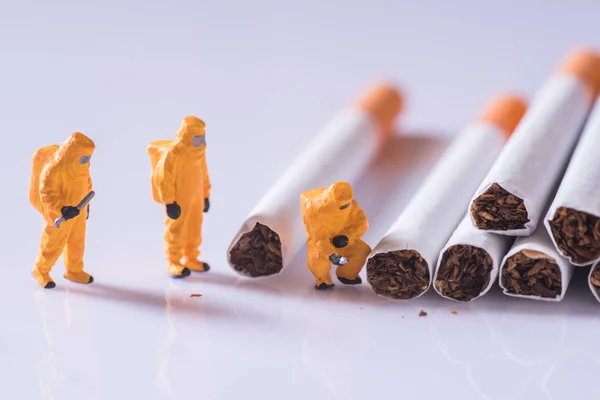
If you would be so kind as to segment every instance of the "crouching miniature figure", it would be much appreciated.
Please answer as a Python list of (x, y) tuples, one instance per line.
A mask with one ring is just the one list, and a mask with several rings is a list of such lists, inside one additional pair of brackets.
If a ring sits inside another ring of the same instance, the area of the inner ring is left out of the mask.
[(359, 275), (371, 250), (369, 246), (361, 239), (368, 229), (368, 221), (366, 215), (355, 200), (352, 188), (347, 182), (337, 182), (329, 187), (316, 189), (301, 193), (301, 206), (303, 219), (307, 235), (308, 257), (307, 264), (316, 279), (315, 289), (322, 290), (333, 288), (330, 273), (331, 266), (335, 264), (337, 278), (342, 284), (354, 285), (363, 283)]

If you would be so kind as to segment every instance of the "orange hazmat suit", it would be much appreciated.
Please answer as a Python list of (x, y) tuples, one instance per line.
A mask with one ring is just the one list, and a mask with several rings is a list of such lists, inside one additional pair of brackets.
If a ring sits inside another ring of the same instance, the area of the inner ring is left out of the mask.
[(164, 140), (152, 142), (148, 148), (152, 166), (152, 190), (154, 200), (166, 206), (165, 232), (166, 252), (168, 263), (168, 272), (174, 277), (184, 277), (190, 275), (190, 270), (200, 272), (209, 271), (209, 265), (197, 259), (200, 253), (199, 248), (202, 242), (201, 229), (203, 218), (203, 212), (208, 212), (211, 186), (208, 173), (206, 159), (205, 123), (196, 117), (188, 116), (183, 121), (174, 140)]
[[(90, 175), (90, 160), (95, 148), (94, 142), (82, 133), (75, 132), (60, 145), (47, 146), (38, 150), (34, 155), (29, 195), (31, 204), (42, 214), (45, 224), (41, 238), (40, 248), (32, 275), (43, 288), (53, 288), (55, 284), (49, 274), (60, 255), (64, 253), (64, 262), (66, 269), (65, 278), (78, 283), (93, 283), (93, 277), (83, 271), (84, 265), (83, 261), (87, 218), (89, 214), (89, 207), (80, 212), (76, 207), (92, 190), (92, 183)], [(54, 221), (62, 216), (66, 219), (58, 228), (54, 225)]]
[(351, 185), (345, 182), (337, 182), (329, 187), (316, 189), (301, 193), (301, 206), (303, 219), (307, 235), (308, 257), (307, 264), (316, 279), (315, 289), (327, 289), (333, 287), (330, 275), (330, 269), (332, 265), (337, 265), (336, 274), (340, 282), (346, 284), (360, 284), (362, 281), (359, 275), (371, 250), (369, 246), (361, 239), (368, 229), (368, 221), (366, 215), (355, 200)]

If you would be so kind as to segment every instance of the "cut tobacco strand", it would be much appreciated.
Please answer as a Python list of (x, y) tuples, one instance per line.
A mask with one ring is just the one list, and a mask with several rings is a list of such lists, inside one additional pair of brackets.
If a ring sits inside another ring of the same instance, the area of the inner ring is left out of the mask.
[(506, 292), (518, 295), (533, 296), (537, 296), (545, 298), (556, 298), (561, 294), (562, 286), (560, 269), (555, 259), (542, 252), (524, 249), (507, 258), (505, 266), (502, 271), (502, 282)]
[(247, 276), (254, 277), (266, 276), (279, 273), (283, 267), (282, 262), (281, 243), (278, 235), (268, 227), (257, 222), (255, 226), (251, 231), (244, 233), (230, 251), (230, 261), (234, 269), (240, 273)]
[(376, 294), (393, 299), (401, 299), (405, 300), (414, 298), (421, 294), (427, 289), (430, 280), (429, 269), (427, 263), (416, 250), (400, 250), (386, 253), (380, 253), (370, 258), (367, 264), (367, 279), (373, 290)]
[(486, 230), (503, 231), (525, 228), (526, 223), (529, 222), (528, 214), (522, 199), (510, 193), (495, 182), (486, 191), (475, 199), (471, 205), (471, 214), (477, 228)]
[(549, 223), (553, 237), (558, 248), (563, 254), (568, 257), (576, 264), (589, 264), (596, 260), (600, 257), (600, 217), (570, 208), (564, 207), (559, 207), (554, 214), (553, 218)]
[(444, 296), (451, 298), (455, 300), (468, 302), (479, 296), (484, 289), (488, 286), (491, 276), (493, 262), (488, 252), (481, 248), (473, 246), (460, 244), (449, 247), (443, 254), (435, 282), (434, 283), (436, 290)]

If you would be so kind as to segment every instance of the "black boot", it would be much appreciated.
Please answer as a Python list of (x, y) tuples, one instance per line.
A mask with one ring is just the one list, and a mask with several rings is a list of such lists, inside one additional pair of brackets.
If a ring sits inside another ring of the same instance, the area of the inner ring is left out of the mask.
[(334, 286), (334, 284), (329, 285), (323, 282), (319, 285), (315, 285), (315, 289), (318, 290), (328, 290), (333, 288)]
[(342, 284), (349, 285), (357, 285), (362, 283), (362, 280), (359, 275), (356, 279), (352, 280), (346, 278), (340, 277), (338, 277), (338, 279)]
[(184, 278), (190, 276), (191, 272), (188, 268), (183, 268), (180, 275), (171, 275), (171, 277), (175, 279), (179, 279)]

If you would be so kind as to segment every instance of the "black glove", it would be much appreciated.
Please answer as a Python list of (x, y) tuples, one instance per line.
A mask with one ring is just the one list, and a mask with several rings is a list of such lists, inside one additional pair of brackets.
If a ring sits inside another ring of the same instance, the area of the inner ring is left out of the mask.
[(61, 209), (62, 218), (63, 217), (65, 221), (76, 217), (80, 214), (80, 210), (76, 207), (70, 206), (66, 206)]
[(208, 212), (210, 207), (210, 203), (209, 198), (205, 198), (204, 201), (204, 208), (203, 212), (206, 213)]
[(332, 254), (329, 258), (331, 262), (335, 265), (342, 265), (341, 262), (341, 256), (340, 256), (336, 254)]
[(347, 246), (348, 244), (348, 237), (344, 235), (337, 235), (339, 236), (335, 236), (332, 240), (334, 247), (338, 248), (342, 248)]
[(87, 209), (87, 215), (86, 220), (89, 219), (90, 207), (88, 204)]
[(166, 212), (169, 218), (173, 219), (174, 220), (179, 218), (181, 214), (181, 209), (179, 205), (175, 202), (166, 205)]

